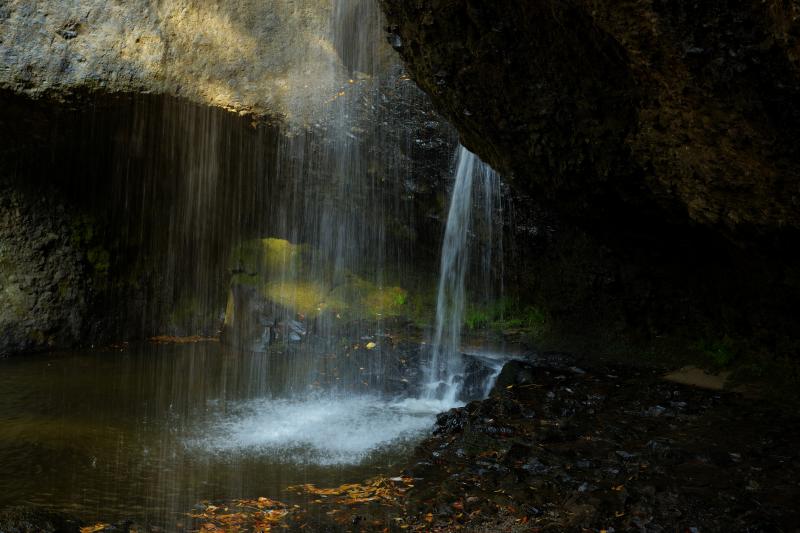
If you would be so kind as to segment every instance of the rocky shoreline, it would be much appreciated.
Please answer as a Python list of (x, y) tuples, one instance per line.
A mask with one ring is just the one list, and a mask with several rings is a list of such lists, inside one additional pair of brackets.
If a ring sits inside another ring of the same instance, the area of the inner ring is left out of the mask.
[(408, 496), (417, 512), (434, 512), (433, 527), (474, 529), (480, 524), (487, 530), (511, 530), (506, 523), (513, 516), (516, 531), (794, 531), (800, 517), (791, 503), (800, 497), (799, 464), (794, 448), (800, 433), (800, 419), (768, 404), (730, 392), (710, 391), (669, 382), (658, 371), (606, 365), (589, 370), (561, 364), (509, 363), (490, 398), (440, 415), (434, 435), (417, 449), (417, 463), (406, 473), (418, 480)]

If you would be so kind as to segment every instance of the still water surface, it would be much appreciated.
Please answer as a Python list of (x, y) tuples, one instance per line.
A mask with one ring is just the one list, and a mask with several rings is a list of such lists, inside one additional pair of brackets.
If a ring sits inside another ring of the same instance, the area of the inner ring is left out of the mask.
[(432, 426), (436, 413), (449, 407), (433, 402), (388, 397), (366, 386), (360, 391), (337, 392), (313, 386), (320, 359), (299, 354), (267, 355), (230, 352), (216, 342), (184, 345), (143, 345), (115, 351), (94, 351), (0, 359), (0, 505), (37, 504), (68, 512), (86, 521), (113, 521), (125, 518), (169, 527), (182, 520), (195, 503), (207, 500), (265, 496), (289, 502), (298, 497), (284, 490), (288, 485), (309, 483), (327, 487), (362, 480), (379, 473), (391, 473)]

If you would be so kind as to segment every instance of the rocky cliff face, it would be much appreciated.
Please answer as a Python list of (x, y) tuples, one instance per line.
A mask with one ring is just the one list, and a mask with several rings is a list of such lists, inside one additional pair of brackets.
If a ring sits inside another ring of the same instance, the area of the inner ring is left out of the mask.
[(83, 0), (66, 4), (57, 0), (12, 0), (0, 6), (0, 88), (34, 96), (51, 96), (68, 100), (71, 95), (97, 91), (105, 93), (156, 93), (185, 98), (198, 103), (222, 107), (238, 112), (284, 117), (299, 124), (309, 121), (312, 114), (337, 93), (348, 77), (329, 38), (330, 3), (319, 0), (281, 0), (267, 3), (251, 0), (241, 2), (176, 0), (167, 2)]
[(618, 332), (620, 337), (657, 340), (673, 335), (700, 338), (759, 338), (755, 352), (793, 357), (797, 346), (796, 321), (787, 316), (800, 300), (800, 231), (800, 48), (800, 4), (794, 1), (697, 2), (648, 0), (500, 1), (441, 0), (436, 2), (381, 0), (389, 20), (390, 41), (439, 110), (457, 126), (466, 145), (511, 178), (513, 184), (555, 213), (557, 231), (536, 256), (521, 251), (532, 295), (569, 326), (563, 337)]
[(519, 182), (576, 217), (603, 218), (621, 205), (645, 214), (656, 209), (676, 223), (695, 222), (743, 238), (800, 229), (800, 152), (795, 141), (800, 130), (800, 7), (796, 2), (664, 2), (655, 0), (546, 2), (448, 0), (432, 3), (384, 0), (397, 47), (416, 79), (460, 130), (467, 145)]
[(0, 186), (0, 304), (0, 357), (19, 351), (39, 350), (71, 343), (84, 332), (84, 319), (92, 290), (92, 279), (95, 273), (78, 250), (77, 242), (86, 237), (80, 222), (71, 218), (64, 205), (31, 192), (24, 193), (4, 181)]

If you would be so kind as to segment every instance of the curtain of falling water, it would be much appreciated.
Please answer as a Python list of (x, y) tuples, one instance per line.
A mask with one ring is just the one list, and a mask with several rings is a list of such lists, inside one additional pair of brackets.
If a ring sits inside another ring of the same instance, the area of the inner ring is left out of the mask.
[[(398, 129), (392, 117), (394, 103), (387, 97), (384, 85), (400, 73), (398, 61), (385, 42), (381, 9), (375, 0), (333, 0), (329, 38), (342, 62), (330, 66), (329, 81), (342, 80), (341, 84), (316, 116), (309, 132), (287, 136), (280, 145), (278, 179), (286, 189), (276, 191), (277, 201), (271, 203), (277, 210), (276, 233), (290, 241), (307, 244), (313, 252), (307, 271), (329, 292), (340, 290), (357, 276), (378, 288), (403, 280), (408, 259), (414, 256), (414, 250), (391, 233), (388, 228), (413, 227), (413, 215), (404, 188), (411, 180), (401, 154), (410, 152), (411, 137)], [(321, 312), (315, 323), (315, 334), (331, 338), (340, 320), (336, 314)], [(393, 97), (399, 100), (414, 101), (417, 89), (408, 83), (394, 86)], [(365, 373), (382, 377), (383, 353), (379, 348), (370, 359)], [(358, 327), (353, 338), (380, 333), (368, 323)], [(298, 374), (296, 380), (300, 382), (308, 378)], [(376, 316), (363, 316), (373, 321)]]
[[(392, 105), (381, 90), (381, 83), (398, 73), (397, 61), (384, 44), (380, 9), (374, 0), (335, 0), (332, 4), (329, 33), (318, 37), (334, 46), (342, 61), (308, 82), (334, 87), (324, 108), (310, 113), (315, 119), (306, 130), (237, 132), (232, 120), (218, 112), (175, 101), (137, 101), (130, 112), (132, 124), (123, 119), (114, 134), (121, 137), (114, 154), (115, 194), (123, 207), (119, 213), (131, 243), (148, 243), (144, 252), (153, 256), (165, 294), (149, 294), (154, 323), (183, 297), (202, 300), (204, 311), (217, 305), (225, 286), (226, 252), (237, 240), (255, 237), (280, 237), (312, 249), (309, 276), (331, 290), (356, 274), (380, 286), (384, 284), (387, 267), (398, 278), (401, 260), (412, 255), (412, 248), (387, 234), (387, 224), (413, 226), (412, 212), (404, 198), (403, 184), (410, 180), (401, 156), (412, 139), (388, 130), (387, 115)], [(396, 91), (397, 99), (420, 99), (408, 82)]]
[[(414, 269), (415, 241), (401, 236), (409, 229), (420, 231), (421, 222), (415, 219), (414, 178), (405, 159), (420, 145), (414, 130), (401, 128), (410, 116), (400, 104), (412, 107), (424, 97), (412, 83), (403, 81), (397, 59), (385, 42), (380, 10), (375, 0), (333, 0), (328, 31), (318, 38), (334, 47), (341, 61), (331, 63), (323, 81), (311, 77), (308, 82), (334, 87), (323, 109), (308, 114), (315, 118), (305, 129), (243, 128), (241, 119), (221, 111), (158, 97), (137, 98), (112, 115), (101, 109), (95, 116), (82, 117), (95, 139), (80, 145), (84, 151), (105, 141), (112, 144), (110, 175), (96, 154), (75, 155), (71, 172), (83, 190), (111, 186), (111, 198), (101, 191), (97, 200), (114, 207), (112, 226), (123, 229), (134, 266), (131, 280), (144, 286), (138, 300), (126, 306), (127, 316), (116, 317), (128, 334), (216, 334), (228, 287), (231, 249), (243, 239), (277, 237), (308, 246), (313, 253), (305, 271), (329, 293), (355, 274), (379, 287), (390, 283), (403, 284)], [(445, 325), (462, 321), (442, 316), (443, 297), (439, 297), (435, 358), (440, 362), (457, 349), (458, 332)], [(483, 279), (489, 280), (499, 261), (490, 223), (480, 235)], [(338, 318), (325, 313), (316, 333), (330, 336)], [(483, 195), (483, 218), (490, 219), (494, 195)], [(87, 162), (98, 166), (92, 186), (86, 184)], [(307, 380), (304, 368), (286, 379), (300, 384)], [(443, 275), (445, 294), (459, 294), (458, 283), (448, 285)], [(378, 350), (371, 361), (379, 368), (382, 354)], [(488, 295), (491, 283), (483, 281), (483, 293)], [(461, 269), (466, 258), (454, 262)], [(447, 248), (441, 261), (449, 260)], [(371, 335), (376, 328), (364, 326)]]
[(481, 268), (484, 280), (481, 286), (485, 296), (490, 290), (490, 272), (493, 254), (492, 235), (494, 231), (493, 216), (496, 211), (495, 195), (499, 182), (498, 176), (492, 169), (462, 145), (457, 151), (456, 180), (452, 195), (441, 255), (440, 277), (437, 298), (436, 322), (431, 350), (431, 358), (425, 390), (425, 398), (442, 400), (446, 405), (453, 405), (458, 399), (464, 376), (464, 364), (460, 351), (462, 328), (466, 303), (465, 281), (470, 264), (469, 236), (474, 215), (473, 195), (476, 188), (481, 201), (485, 241), (482, 246)]
[[(304, 266), (305, 276), (329, 294), (358, 276), (381, 288), (385, 283), (385, 267), (388, 260), (397, 261), (400, 255), (389, 250), (385, 224), (393, 217), (404, 218), (400, 206), (387, 203), (393, 196), (385, 194), (403, 180), (396, 175), (397, 167), (377, 125), (382, 119), (376, 80), (372, 78), (379, 66), (382, 27), (380, 10), (375, 0), (333, 0), (328, 38), (337, 51), (343, 63), (331, 65), (324, 85), (335, 86), (336, 79), (342, 82), (329, 96), (324, 109), (318, 111), (311, 131), (287, 136), (279, 146), (278, 182), (284, 184), (276, 192), (276, 202), (271, 202), (277, 212), (274, 228), (275, 234), (295, 243), (304, 243), (311, 249), (310, 264)], [(339, 318), (334, 314), (321, 312), (315, 323), (315, 334), (325, 337), (331, 336)], [(379, 350), (370, 361), (370, 373), (380, 374), (381, 359)], [(301, 384), (310, 377), (302, 375), (314, 369), (298, 368), (294, 380)], [(286, 276), (295, 276), (297, 272), (286, 272)]]
[[(375, 0), (338, 0), (332, 5), (330, 30), (319, 39), (332, 43), (342, 60), (330, 66), (329, 79), (342, 81), (315, 122), (301, 132), (265, 127), (249, 128), (245, 120), (226, 112), (164, 97), (134, 97), (101, 103), (95, 115), (77, 113), (64, 119), (66, 135), (74, 135), (42, 170), (45, 181), (63, 173), (79, 204), (90, 204), (88, 212), (112, 211), (108, 226), (122, 234), (113, 252), (130, 263), (117, 297), (137, 299), (109, 307), (125, 309), (116, 319), (124, 338), (155, 334), (215, 334), (230, 279), (229, 258), (232, 247), (242, 239), (280, 237), (313, 249), (309, 276), (331, 290), (355, 274), (377, 285), (404, 281), (414, 266), (415, 238), (398, 238), (395, 228), (429, 228), (432, 224), (414, 220), (413, 182), (404, 158), (419, 144), (413, 133), (400, 129), (397, 107), (422, 98), (410, 82), (398, 81), (399, 71), (380, 34), (382, 25)], [(254, 471), (246, 460), (196, 457), (184, 449), (182, 440), (209, 408), (227, 417), (225, 402), (265, 396), (276, 377), (306, 395), (312, 358), (284, 357), (268, 366), (267, 358), (225, 354), (221, 357), (202, 345), (176, 358), (157, 351), (146, 358), (124, 357), (123, 367), (97, 365), (94, 378), (116, 386), (103, 388), (102, 405), (115, 404), (116, 409), (95, 411), (89, 402), (86, 417), (120, 440), (103, 440), (95, 434), (74, 441), (100, 456), (96, 486), (80, 454), (71, 476), (64, 476), (64, 495), (80, 486), (84, 505), (102, 508), (116, 495), (128, 493), (153, 513), (164, 513), (155, 521), (172, 524), (173, 515), (213, 493), (204, 484), (216, 480), (225, 497), (260, 488), (253, 478), (270, 478), (276, 487), (283, 485), (273, 464)], [(458, 350), (458, 335), (448, 328), (460, 326), (463, 297), (463, 272), (458, 282), (445, 284), (449, 291), (461, 289), (461, 311), (439, 313), (436, 337), (451, 344), (437, 353), (448, 358)], [(379, 345), (365, 365), (367, 374), (381, 376), (382, 356)], [(336, 317), (328, 315), (319, 334), (333, 331)], [(95, 388), (87, 385), (79, 396), (97, 395)], [(80, 430), (71, 411), (64, 420)], [(452, 381), (455, 366), (440, 378)], [(113, 501), (124, 512), (130, 501)], [(223, 425), (221, 440), (232, 439)], [(376, 327), (364, 326), (364, 333), (373, 334)], [(86, 372), (75, 372), (78, 385)]]
[[(413, 242), (397, 238), (388, 228), (414, 228), (413, 207), (406, 188), (411, 179), (404, 159), (414, 138), (398, 126), (394, 99), (408, 103), (422, 98), (411, 82), (397, 82), (401, 69), (383, 37), (381, 13), (376, 0), (333, 0), (328, 33), (317, 36), (335, 49), (341, 61), (330, 63), (328, 72), (315, 72), (307, 82), (333, 88), (322, 109), (311, 110), (312, 122), (305, 127), (237, 133), (229, 118), (217, 112), (178, 102), (136, 104), (128, 143), (120, 143), (114, 174), (125, 178), (118, 192), (124, 205), (139, 213), (129, 230), (131, 242), (150, 243), (144, 248), (159, 275), (159, 290), (148, 292), (140, 329), (157, 330), (167, 316), (180, 315), (186, 306), (203, 318), (217, 313), (227, 287), (228, 255), (236, 243), (247, 239), (275, 237), (304, 245), (309, 252), (302, 267), (303, 285), (297, 282), (298, 272), (287, 270), (268, 282), (281, 284), (296, 304), (306, 286), (313, 286), (321, 300), (357, 277), (379, 288), (390, 282), (402, 285), (414, 255)], [(335, 314), (321, 313), (313, 333), (331, 339), (339, 320)], [(300, 387), (309, 383), (314, 369), (298, 366), (286, 379)], [(381, 375), (381, 349), (370, 360), (369, 375)], [(353, 338), (378, 332), (373, 325), (358, 326)], [(213, 334), (215, 320), (207, 320), (206, 333)], [(173, 333), (197, 332), (195, 324)]]

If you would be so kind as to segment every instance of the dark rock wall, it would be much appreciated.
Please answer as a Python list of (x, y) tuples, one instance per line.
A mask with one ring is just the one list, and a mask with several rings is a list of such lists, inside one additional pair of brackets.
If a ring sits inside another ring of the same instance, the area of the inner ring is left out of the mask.
[(655, 207), (683, 224), (687, 218), (743, 237), (800, 227), (797, 166), (800, 154), (794, 140), (800, 128), (800, 73), (797, 62), (798, 37), (797, 4), (793, 2), (665, 2), (645, 0), (623, 2), (549, 1), (532, 3), (506, 0), (500, 2), (453, 0), (430, 3), (384, 0), (395, 44), (418, 82), (431, 95), (436, 105), (458, 126), (465, 143), (493, 165), (563, 211), (580, 218), (606, 216), (620, 204), (644, 214)]
[(798, 346), (794, 310), (800, 299), (800, 230), (800, 63), (800, 5), (795, 1), (595, 1), (441, 0), (434, 2), (381, 0), (388, 18), (389, 39), (437, 108), (458, 127), (463, 143), (505, 174), (521, 196), (515, 204), (521, 227), (549, 228), (525, 245), (524, 230), (511, 270), (526, 297), (547, 309), (557, 330), (555, 346), (588, 345), (608, 349), (615, 342), (640, 349), (680, 338), (685, 346), (703, 338), (746, 338), (749, 352), (793, 358)]
[(21, 190), (4, 180), (0, 185), (0, 302), (0, 357), (17, 352), (38, 350), (72, 344), (82, 337), (95, 276), (101, 277), (102, 273), (94, 270), (87, 260), (83, 248), (86, 236), (85, 227), (68, 212), (64, 205), (40, 190)]

